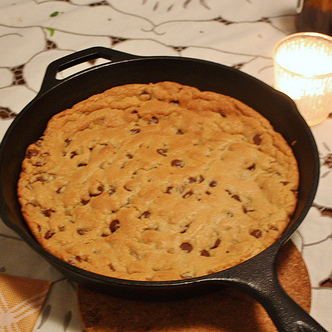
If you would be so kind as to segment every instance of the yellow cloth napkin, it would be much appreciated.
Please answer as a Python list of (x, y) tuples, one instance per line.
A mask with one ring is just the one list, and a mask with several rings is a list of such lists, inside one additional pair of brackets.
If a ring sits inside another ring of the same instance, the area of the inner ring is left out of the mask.
[(46, 281), (14, 276), (0, 273), (0, 331), (4, 331), (27, 332), (32, 331), (43, 305), (51, 285), (51, 282)]

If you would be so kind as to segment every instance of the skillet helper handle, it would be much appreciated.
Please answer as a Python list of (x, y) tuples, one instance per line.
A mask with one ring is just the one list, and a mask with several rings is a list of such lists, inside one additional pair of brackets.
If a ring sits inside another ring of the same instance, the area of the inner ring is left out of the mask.
[(58, 85), (62, 80), (56, 78), (57, 73), (88, 61), (95, 60), (100, 58), (108, 60), (114, 63), (127, 60), (137, 59), (142, 57), (126, 53), (103, 47), (93, 47), (91, 48), (76, 52), (56, 60), (49, 64), (46, 71), (40, 90), (38, 94), (41, 95), (47, 91)]
[(245, 265), (245, 269), (242, 268), (226, 277), (227, 280), (253, 297), (264, 307), (277, 328), (281, 332), (328, 332), (319, 324), (287, 294), (280, 284), (277, 273), (277, 256), (273, 252), (274, 249), (271, 247), (264, 252), (243, 263)]

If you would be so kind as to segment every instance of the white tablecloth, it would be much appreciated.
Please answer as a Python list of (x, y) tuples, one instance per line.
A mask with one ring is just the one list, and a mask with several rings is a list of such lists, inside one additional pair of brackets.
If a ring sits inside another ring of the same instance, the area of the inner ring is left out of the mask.
[[(57, 0), (1, 0), (0, 5), (0, 140), (15, 116), (38, 93), (47, 65), (53, 60), (79, 50), (95, 46), (101, 46), (139, 55), (166, 55), (190, 57), (208, 60), (235, 67), (273, 86), (273, 47), (283, 37), (295, 31), (294, 19), (299, 1), (295, 0), (133, 0)], [(323, 123), (312, 128), (319, 149), (321, 160), (321, 172), (319, 188), (313, 206), (293, 239), (302, 254), (310, 275), (312, 290), (312, 304), (311, 315), (328, 330), (332, 331), (332, 174), (332, 116)], [(53, 282), (47, 299), (33, 331), (83, 331), (77, 308), (75, 287), (34, 252), (12, 231), (0, 221), (0, 272), (13, 275), (48, 280)]]

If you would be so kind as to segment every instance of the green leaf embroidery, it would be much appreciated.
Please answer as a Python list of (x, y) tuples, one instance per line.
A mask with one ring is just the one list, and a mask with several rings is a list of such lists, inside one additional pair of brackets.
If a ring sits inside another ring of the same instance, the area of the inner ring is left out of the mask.
[(54, 30), (53, 28), (46, 28), (50, 33), (51, 38), (53, 36), (55, 31)]
[(57, 11), (53, 12), (51, 15), (50, 13), (50, 17), (54, 17), (58, 15), (59, 13), (60, 12)]

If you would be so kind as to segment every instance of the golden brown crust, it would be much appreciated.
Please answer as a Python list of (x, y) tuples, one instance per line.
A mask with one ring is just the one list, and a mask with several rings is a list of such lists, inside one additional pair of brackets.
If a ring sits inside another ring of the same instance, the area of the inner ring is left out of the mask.
[(249, 107), (230, 97), (211, 92), (202, 92), (195, 88), (171, 82), (163, 82), (155, 84), (135, 84), (116, 87), (94, 96), (54, 116), (49, 122), (42, 138), (28, 148), (18, 187), (18, 192), (23, 214), (33, 233), (44, 248), (69, 263), (103, 275), (136, 280), (166, 280), (193, 277), (225, 269), (251, 257), (273, 243), (285, 229), (296, 206), (296, 192), (299, 180), (296, 161), (290, 148), (280, 134), (276, 133), (266, 119)]

